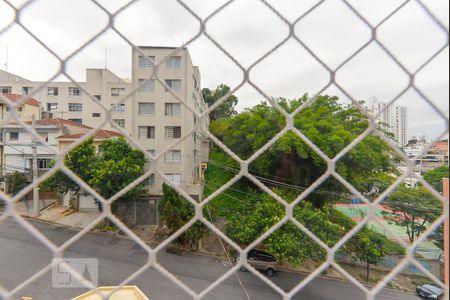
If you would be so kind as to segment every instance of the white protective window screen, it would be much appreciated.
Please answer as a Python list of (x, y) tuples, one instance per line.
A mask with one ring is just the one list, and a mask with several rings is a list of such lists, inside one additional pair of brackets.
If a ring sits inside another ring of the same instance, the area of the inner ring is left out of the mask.
[(165, 175), (167, 176), (172, 183), (176, 186), (180, 186), (181, 184), (181, 174), (179, 173), (166, 173)]
[(153, 92), (155, 89), (155, 81), (154, 79), (148, 80), (143, 79), (139, 79), (140, 92)]
[(181, 150), (170, 150), (165, 153), (165, 162), (168, 163), (180, 163), (181, 161)]
[(115, 123), (120, 127), (124, 128), (125, 126), (125, 119), (113, 119), (114, 124)]
[(138, 107), (138, 114), (141, 115), (154, 115), (155, 113), (155, 103), (153, 102), (139, 102)]
[(181, 69), (181, 56), (172, 56), (166, 60), (166, 67), (169, 69)]
[(140, 139), (154, 139), (155, 137), (155, 127), (153, 126), (139, 126), (138, 129), (138, 134)]
[(178, 79), (167, 79), (169, 80), (165, 80), (166, 85), (173, 91), (176, 92), (180, 92), (181, 90), (181, 83), (182, 81)]
[(145, 69), (151, 68), (154, 66), (155, 56), (144, 56), (140, 55), (138, 59), (139, 59), (139, 67)]
[(181, 113), (181, 104), (179, 103), (166, 103), (165, 106), (165, 115), (169, 115), (167, 116), (174, 115), (180, 115)]
[(165, 129), (165, 139), (168, 140), (179, 138), (181, 137), (181, 127), (179, 126), (166, 126)]
[[(125, 112), (125, 104), (120, 104), (116, 106), (114, 106), (112, 110), (114, 112)], [(113, 106), (113, 104), (111, 105)]]

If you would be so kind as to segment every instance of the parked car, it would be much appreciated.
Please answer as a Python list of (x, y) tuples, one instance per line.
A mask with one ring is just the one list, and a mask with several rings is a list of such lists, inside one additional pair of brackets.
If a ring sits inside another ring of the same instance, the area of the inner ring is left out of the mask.
[(419, 296), (424, 299), (427, 300), (442, 299), (444, 295), (444, 291), (442, 288), (432, 284), (425, 284), (417, 286), (416, 290)]
[[(267, 252), (255, 249), (248, 251), (247, 260), (250, 265), (256, 269), (264, 271), (268, 277), (273, 277), (278, 270), (276, 258), (271, 254), (267, 253)], [(247, 271), (243, 266), (240, 271), (244, 272)], [(235, 261), (239, 261), (239, 256), (237, 256)]]

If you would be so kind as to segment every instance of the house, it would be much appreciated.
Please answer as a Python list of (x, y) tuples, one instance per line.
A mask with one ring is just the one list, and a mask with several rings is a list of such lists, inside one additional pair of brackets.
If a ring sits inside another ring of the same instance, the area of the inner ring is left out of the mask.
[[(27, 98), (22, 104), (17, 107), (18, 119), (25, 121), (31, 121), (33, 114), (36, 119), (40, 119), (40, 102), (33, 98)], [(0, 122), (8, 118), (8, 116), (10, 113), (11, 109), (4, 101), (0, 96)], [(14, 103), (20, 100), (23, 96), (16, 94), (10, 94), (2, 94), (6, 99)]]

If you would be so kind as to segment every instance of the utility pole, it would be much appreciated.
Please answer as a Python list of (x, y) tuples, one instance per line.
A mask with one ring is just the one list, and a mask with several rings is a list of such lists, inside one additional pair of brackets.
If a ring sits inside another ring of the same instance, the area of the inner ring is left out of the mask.
[[(32, 141), (32, 174), (33, 178), (32, 183), (35, 184), (38, 178), (37, 161), (37, 151), (36, 142), (36, 138), (33, 134)], [(34, 185), (33, 190), (33, 216), (37, 217), (40, 215), (39, 206), (39, 193), (38, 186)], [(35, 115), (33, 113), (32, 118), (32, 127), (34, 132), (36, 133)]]

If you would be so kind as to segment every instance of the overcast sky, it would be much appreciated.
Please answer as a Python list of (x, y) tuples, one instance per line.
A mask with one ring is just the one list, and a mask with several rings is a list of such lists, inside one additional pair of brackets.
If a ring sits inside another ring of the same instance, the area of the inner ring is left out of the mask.
[[(244, 66), (248, 67), (285, 38), (289, 32), (289, 27), (259, 0), (236, 0), (207, 23), (207, 32)], [(23, 24), (61, 57), (66, 57), (108, 24), (108, 18), (98, 7), (88, 0), (40, 0), (26, 8), (21, 14)], [(325, 63), (335, 69), (370, 38), (370, 29), (363, 23), (339, 0), (327, 0), (297, 24), (295, 31), (298, 37)], [(115, 20), (115, 27), (136, 45), (178, 46), (194, 37), (199, 29), (199, 22), (174, 0), (141, 0), (119, 14)], [(251, 80), (269, 95), (276, 97), (298, 97), (305, 93), (314, 94), (329, 83), (329, 74), (294, 38), (290, 40), (255, 67), (250, 74)], [(378, 38), (412, 73), (446, 43), (447, 36), (421, 9), (415, 1), (411, 1), (394, 16), (378, 28)], [(376, 44), (372, 44), (337, 72), (336, 81), (357, 99), (363, 100), (375, 97), (381, 101), (389, 101), (408, 85), (408, 77)], [(15, 25), (0, 36), (0, 68), (5, 70), (6, 54), (8, 48), (8, 71), (31, 80), (45, 81), (58, 71), (58, 61), (22, 29)], [(85, 68), (103, 68), (105, 64), (105, 49), (107, 49), (107, 67), (121, 77), (131, 78), (131, 48), (118, 34), (108, 31), (68, 62), (67, 72), (77, 80), (85, 80)], [(188, 46), (194, 63), (200, 67), (203, 87), (213, 88), (222, 82), (234, 88), (242, 81), (243, 75), (239, 68), (203, 35)], [(449, 47), (417, 75), (416, 82), (428, 97), (448, 115), (449, 103)], [(409, 135), (426, 135), (434, 138), (446, 130), (445, 123), (414, 91), (410, 90), (398, 100), (398, 104), (409, 108)], [(372, 25), (376, 25), (404, 1), (392, 0), (355, 0), (350, 2)], [(266, 0), (290, 21), (294, 21), (319, 1), (301, 0)], [(226, 1), (222, 0), (183, 0), (188, 6), (203, 19)], [(236, 93), (239, 98), (238, 109), (251, 106), (263, 100), (262, 96), (247, 84)], [(448, 27), (449, 0), (423, 0), (437, 17)], [(0, 31), (13, 19), (13, 11), (0, 0)], [(123, 0), (99, 0), (109, 11), (113, 12), (128, 2)], [(336, 87), (330, 87), (325, 93), (342, 95)], [(16, 0), (11, 2), (19, 5), (25, 1)]]

